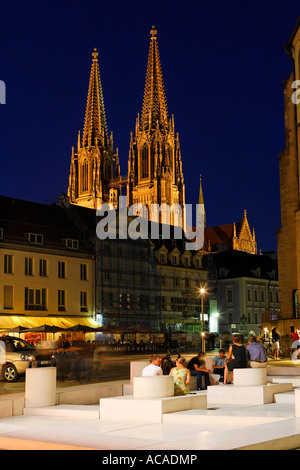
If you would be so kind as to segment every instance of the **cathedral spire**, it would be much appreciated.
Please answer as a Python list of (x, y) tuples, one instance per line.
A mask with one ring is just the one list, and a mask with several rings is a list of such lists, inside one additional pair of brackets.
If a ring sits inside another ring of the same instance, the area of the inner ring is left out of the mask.
[[(185, 227), (185, 189), (178, 132), (175, 135), (174, 117), (168, 119), (168, 114), (158, 47), (157, 40), (157, 31), (153, 25), (151, 35), (142, 113), (141, 119), (138, 115), (135, 125), (135, 133), (131, 134), (128, 165), (127, 194), (127, 205), (142, 204), (143, 207), (147, 206), (147, 216), (150, 221), (167, 223), (167, 213), (162, 210), (156, 213), (151, 204), (162, 207), (172, 207), (177, 206), (178, 211), (171, 211), (171, 224)], [(178, 205), (183, 209), (181, 211)]]
[(105, 144), (107, 140), (107, 129), (105, 112), (102, 88), (100, 74), (97, 49), (95, 48), (92, 54), (92, 64), (89, 85), (86, 109), (84, 128), (82, 138), (82, 145), (87, 147), (96, 146), (96, 143), (100, 143)]
[(156, 128), (157, 123), (168, 125), (168, 114), (165, 94), (162, 71), (160, 60), (157, 38), (157, 31), (153, 25), (150, 32), (151, 36), (145, 85), (144, 94), (143, 107), (141, 121), (142, 128), (149, 131)]
[(202, 176), (200, 173), (200, 181), (199, 196), (198, 203), (199, 207), (198, 210), (200, 210), (200, 207), (203, 206), (201, 212), (203, 214), (204, 218), (204, 227), (206, 227), (206, 215), (204, 201), (203, 191), (202, 184)]

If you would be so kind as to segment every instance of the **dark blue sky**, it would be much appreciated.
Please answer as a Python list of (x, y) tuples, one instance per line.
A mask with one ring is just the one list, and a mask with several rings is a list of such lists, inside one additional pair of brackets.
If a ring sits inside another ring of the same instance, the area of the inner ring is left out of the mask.
[(0, 106), (0, 194), (41, 202), (54, 201), (61, 192), (67, 192), (71, 147), (76, 145), (78, 129), (82, 132), (93, 47), (98, 50), (108, 129), (114, 133), (115, 146), (119, 148), (121, 173), (126, 175), (130, 133), (134, 129), (137, 113), (141, 112), (151, 27), (156, 26), (169, 113), (175, 115), (175, 130), (179, 132), (186, 188), (186, 203), (197, 203), (200, 172), (202, 177), (208, 226), (240, 221), (246, 208), (251, 228), (255, 227), (258, 249), (276, 250), (276, 230), (280, 225), (278, 155), (285, 147), (282, 81), (292, 72), (292, 62), (284, 52), (284, 43), (288, 41), (300, 13), (299, 3), (295, 0), (209, 1), (156, 1), (42, 0), (2, 2), (0, 24), (0, 79), (6, 82), (7, 104)]

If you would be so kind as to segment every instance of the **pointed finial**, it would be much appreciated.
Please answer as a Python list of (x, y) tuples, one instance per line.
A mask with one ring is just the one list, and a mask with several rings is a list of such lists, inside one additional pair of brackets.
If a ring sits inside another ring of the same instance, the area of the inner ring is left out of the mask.
[(97, 60), (98, 54), (97, 50), (95, 47), (92, 54), (93, 60)]
[(151, 30), (150, 33), (153, 39), (156, 35), (157, 33), (157, 31), (154, 25), (153, 25)]
[(244, 211), (244, 216), (246, 219), (247, 212), (246, 208)]

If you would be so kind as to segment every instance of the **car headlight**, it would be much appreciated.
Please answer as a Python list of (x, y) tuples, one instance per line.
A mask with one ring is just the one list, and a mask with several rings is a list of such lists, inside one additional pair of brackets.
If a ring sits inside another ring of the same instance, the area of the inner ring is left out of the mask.
[(25, 354), (24, 354), (20, 356), (21, 360), (26, 361), (32, 361), (33, 359), (33, 357)]

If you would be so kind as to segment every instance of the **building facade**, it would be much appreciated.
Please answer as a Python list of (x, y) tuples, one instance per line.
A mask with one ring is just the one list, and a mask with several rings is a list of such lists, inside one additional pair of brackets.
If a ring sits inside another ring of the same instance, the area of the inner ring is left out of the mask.
[(224, 252), (205, 255), (204, 262), (209, 271), (209, 280), (211, 284), (213, 296), (217, 301), (217, 310), (219, 322), (219, 329), (220, 333), (238, 331), (248, 336), (252, 333), (259, 336), (263, 328), (263, 322), (266, 315), (275, 318), (278, 314), (280, 305), (279, 300), (278, 273), (276, 255), (272, 252), (267, 254), (255, 255), (239, 251)]
[(298, 303), (298, 293), (300, 286), (300, 223), (299, 194), (300, 142), (300, 106), (299, 91), (300, 69), (300, 19), (299, 19), (289, 41), (286, 45), (286, 52), (292, 60), (292, 71), (290, 77), (284, 80), (284, 110), (286, 145), (279, 157), (280, 192), (281, 216), (281, 226), (277, 232), (278, 263), (279, 271), (280, 314), (276, 320), (281, 333), (288, 334), (291, 324), (300, 329), (300, 313)]
[[(199, 334), (202, 328), (200, 288), (207, 287), (207, 271), (202, 265), (202, 254), (201, 250), (186, 250), (184, 237), (179, 240), (172, 237), (168, 241), (161, 238), (158, 240), (151, 240), (151, 243), (160, 278), (161, 290), (161, 327), (164, 332), (168, 334), (179, 332), (186, 334), (193, 333)], [(206, 323), (205, 325), (208, 329), (208, 298), (206, 298), (204, 308)]]
[(0, 196), (0, 309), (1, 327), (7, 328), (17, 326), (40, 326), (45, 324), (57, 326), (71, 326), (81, 323), (94, 326), (95, 303), (94, 280), (95, 270), (94, 255), (87, 245), (74, 225), (65, 215), (64, 210), (56, 205), (46, 205)]

